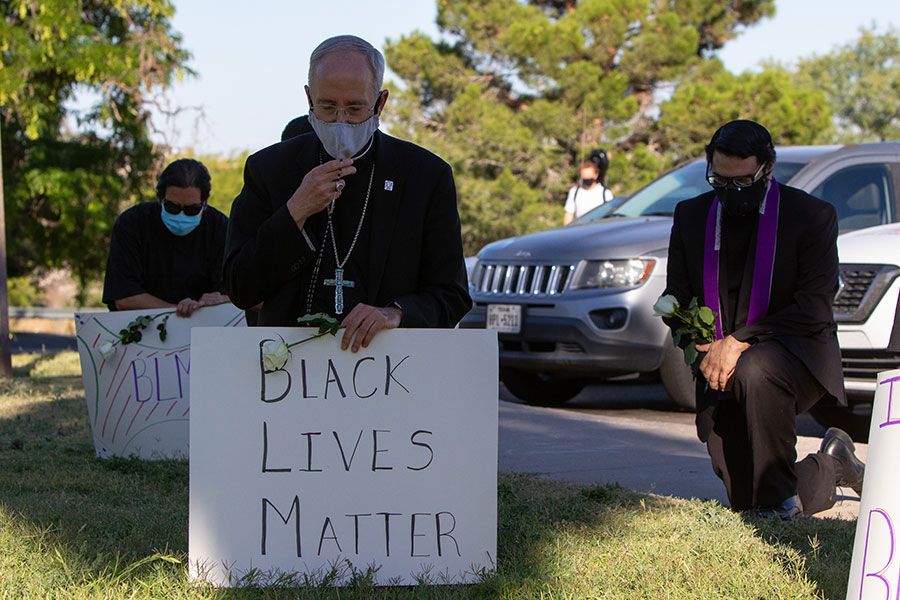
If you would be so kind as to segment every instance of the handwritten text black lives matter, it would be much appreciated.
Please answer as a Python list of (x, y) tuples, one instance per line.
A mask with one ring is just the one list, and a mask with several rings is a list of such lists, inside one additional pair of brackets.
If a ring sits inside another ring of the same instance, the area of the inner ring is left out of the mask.
[[(309, 539), (315, 543), (315, 555), (360, 553), (360, 540), (368, 542), (370, 559), (374, 546), (386, 559), (393, 552), (419, 558), (438, 558), (452, 553), (461, 556), (456, 530), (456, 517), (451, 510), (432, 510), (425, 512), (395, 512), (382, 507), (345, 514), (327, 514), (306, 518), (300, 493), (281, 498), (261, 497), (260, 554), (266, 556), (271, 528), (290, 527), (298, 559), (311, 551), (302, 542)], [(286, 436), (284, 423), (273, 423), (287, 439), (276, 439), (275, 429), (264, 417), (261, 430), (262, 444), (261, 470), (267, 477), (302, 476), (304, 489), (317, 489), (317, 493), (330, 493), (313, 483), (315, 476), (332, 469), (351, 477), (362, 470), (374, 474), (404, 469), (412, 473), (425, 471), (431, 467), (435, 458), (433, 432), (428, 428), (407, 427), (404, 431), (377, 428), (348, 431), (336, 426), (326, 430), (303, 430), (289, 425)], [(331, 358), (291, 360), (282, 368), (270, 373), (264, 372), (262, 358), (263, 339), (260, 343), (260, 400), (263, 405), (321, 400), (373, 402), (381, 398), (412, 394), (404, 375), (413, 361), (410, 356), (360, 356), (351, 369), (341, 370)], [(394, 464), (391, 454), (402, 445), (405, 464)], [(309, 534), (302, 529), (301, 522), (313, 522), (317, 526)]]

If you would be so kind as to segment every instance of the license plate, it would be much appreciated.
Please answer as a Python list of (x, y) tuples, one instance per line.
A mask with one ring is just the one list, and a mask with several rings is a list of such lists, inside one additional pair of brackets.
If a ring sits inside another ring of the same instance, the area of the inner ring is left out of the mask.
[(522, 306), (517, 304), (489, 304), (487, 307), (487, 329), (491, 329), (506, 333), (519, 333), (522, 325)]

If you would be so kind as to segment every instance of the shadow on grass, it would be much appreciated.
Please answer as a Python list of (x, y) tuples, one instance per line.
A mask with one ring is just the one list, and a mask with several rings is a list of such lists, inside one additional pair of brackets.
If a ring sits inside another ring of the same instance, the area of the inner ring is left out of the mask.
[[(638, 597), (812, 597), (843, 598), (853, 536), (853, 523), (806, 518), (793, 523), (747, 522), (717, 503), (638, 494), (615, 485), (587, 487), (501, 473), (498, 484), (498, 570), (478, 585), (376, 589), (363, 576), (351, 588), (280, 589), (192, 590), (186, 578), (188, 515), (188, 464), (182, 461), (101, 460), (95, 457), (83, 394), (78, 378), (16, 379), (0, 385), (0, 513), (18, 522), (23, 530), (45, 532), (38, 538), (21, 539), (22, 564), (48, 554), (47, 545), (60, 552), (55, 568), (77, 573), (76, 580), (121, 579), (137, 582), (156, 574), (185, 597), (224, 598), (433, 598)], [(811, 591), (791, 594), (806, 585)]]
[[(776, 548), (790, 547), (804, 559), (808, 575), (825, 598), (844, 598), (846, 594), (856, 528), (856, 521), (834, 518), (820, 518), (808, 517), (787, 522), (776, 519), (748, 519), (748, 525), (755, 528), (762, 539)], [(793, 560), (789, 553), (779, 553), (783, 560)]]
[(641, 597), (818, 598), (841, 599), (845, 597), (856, 523), (837, 519), (806, 518), (787, 523), (776, 520), (745, 521), (739, 514), (713, 501), (688, 500), (636, 493), (616, 485), (578, 486), (514, 476), (501, 476), (498, 490), (500, 531), (498, 546), (501, 578), (512, 576), (523, 584), (568, 580), (564, 588), (619, 590), (609, 597)]
[(187, 550), (187, 528), (188, 468), (186, 461), (146, 462), (128, 459), (100, 460), (95, 455), (80, 377), (49, 377), (38, 379), (14, 379), (0, 385), (0, 478), (0, 503), (8, 513), (17, 514), (43, 528), (51, 528), (64, 547), (76, 547), (88, 556), (117, 553), (126, 560), (135, 560), (161, 549)]

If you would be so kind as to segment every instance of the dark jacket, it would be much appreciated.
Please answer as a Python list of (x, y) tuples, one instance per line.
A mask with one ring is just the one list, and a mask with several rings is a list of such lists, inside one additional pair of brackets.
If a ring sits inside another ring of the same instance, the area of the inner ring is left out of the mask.
[(174, 305), (189, 297), (197, 300), (206, 292), (225, 292), (222, 274), (222, 266), (228, 218), (212, 206), (206, 206), (199, 225), (187, 235), (177, 236), (171, 233), (161, 221), (161, 206), (157, 200), (136, 205), (126, 210), (116, 219), (112, 233), (104, 284), (103, 301), (111, 311), (117, 310), (115, 301), (145, 292)]
[[(450, 166), (433, 154), (413, 144), (376, 132), (374, 178), (367, 219), (371, 218), (371, 245), (355, 251), (368, 253), (368, 304), (383, 307), (395, 303), (402, 308), (402, 327), (453, 327), (471, 307), (464, 263), (454, 181)], [(285, 205), (308, 171), (320, 164), (320, 146), (314, 133), (297, 136), (249, 156), (244, 169), (244, 187), (233, 203), (227, 236), (224, 275), (229, 297), (236, 306), (247, 309), (263, 301), (258, 325), (292, 326), (303, 310), (322, 229), (313, 225), (299, 230)]]
[[(832, 301), (838, 289), (837, 216), (833, 206), (798, 189), (782, 185), (771, 292), (767, 314), (747, 326), (746, 319), (750, 285), (742, 285), (739, 297), (738, 321), (732, 335), (738, 340), (753, 343), (776, 339), (802, 362), (826, 391), (840, 403), (845, 404), (841, 358), (832, 311)], [(703, 266), (706, 219), (715, 194), (710, 192), (682, 202), (676, 207), (668, 254), (666, 294), (673, 294), (685, 307), (694, 296), (703, 304)], [(704, 391), (704, 386), (698, 385), (697, 410), (701, 412), (714, 401), (715, 392)], [(726, 277), (719, 276), (720, 298), (727, 298)], [(754, 233), (748, 252), (752, 253), (757, 240)], [(752, 270), (753, 259), (747, 263)]]

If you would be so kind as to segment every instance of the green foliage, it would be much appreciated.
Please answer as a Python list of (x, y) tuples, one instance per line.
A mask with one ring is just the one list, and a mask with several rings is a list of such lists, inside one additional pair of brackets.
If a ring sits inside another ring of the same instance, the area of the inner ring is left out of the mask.
[(461, 177), (457, 182), (462, 220), (462, 239), (467, 250), (476, 250), (487, 241), (521, 234), (526, 231), (547, 229), (559, 224), (562, 218), (562, 205), (553, 206), (543, 201), (543, 194), (530, 186), (527, 181), (515, 175), (512, 169), (504, 168), (495, 178)]
[(608, 183), (612, 189), (634, 191), (649, 183), (669, 165), (669, 161), (657, 152), (652, 151), (647, 143), (639, 143), (633, 148), (619, 152), (611, 157), (609, 170)]
[[(174, 9), (167, 0), (94, 0), (78, 2), (67, 0), (13, 0), (0, 4), (0, 49), (4, 58), (0, 76), (0, 109), (9, 270), (12, 277), (27, 274), (37, 267), (71, 267), (83, 297), (89, 281), (103, 272), (112, 224), (121, 206), (144, 200), (155, 175), (159, 156), (149, 139), (149, 99), (187, 71), (182, 67), (189, 57), (169, 22)], [(97, 96), (94, 105), (81, 114), (70, 107), (77, 92)], [(71, 120), (77, 121), (77, 130), (71, 131)]]
[[(580, 162), (592, 148), (605, 147), (611, 160), (608, 184), (620, 195), (634, 190), (685, 156), (696, 154), (700, 140), (708, 140), (715, 129), (731, 116), (757, 116), (775, 129), (780, 140), (812, 142), (829, 119), (822, 96), (792, 87), (789, 76), (777, 73), (727, 81), (717, 60), (708, 57), (744, 27), (774, 13), (774, 0), (656, 2), (652, 0), (438, 0), (438, 26), (445, 36), (436, 42), (418, 31), (386, 43), (386, 61), (404, 84), (394, 89), (386, 120), (392, 132), (435, 151), (453, 166), (458, 183), (465, 250), (469, 255), (491, 240), (559, 225), (566, 190), (576, 179)], [(670, 99), (664, 121), (658, 122), (658, 93), (682, 83), (690, 88)], [(708, 109), (701, 86), (716, 78), (718, 109)]]
[(810, 88), (793, 85), (790, 74), (778, 67), (771, 67), (758, 74), (747, 72), (739, 76), (726, 71), (719, 59), (712, 59), (694, 68), (682, 81), (669, 100), (660, 105), (661, 115), (657, 124), (657, 135), (671, 157), (678, 162), (701, 155), (713, 132), (721, 125), (731, 120), (741, 118), (750, 119), (764, 124), (771, 133), (776, 144), (802, 144), (827, 142), (831, 126), (831, 115), (822, 93)]
[(222, 212), (226, 215), (230, 214), (231, 206), (233, 201), (241, 191), (243, 183), (243, 167), (249, 152), (229, 156), (204, 155), (195, 157), (206, 166), (210, 173), (212, 185), (210, 197), (208, 203)]
[(796, 76), (800, 83), (821, 90), (835, 114), (837, 123), (837, 141), (883, 141), (900, 139), (900, 31), (892, 27), (880, 35), (872, 29), (861, 28), (856, 41), (837, 47), (830, 53), (799, 61)]
[(34, 285), (29, 277), (12, 277), (7, 280), (8, 306), (34, 306), (42, 295), (41, 291)]

